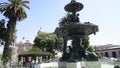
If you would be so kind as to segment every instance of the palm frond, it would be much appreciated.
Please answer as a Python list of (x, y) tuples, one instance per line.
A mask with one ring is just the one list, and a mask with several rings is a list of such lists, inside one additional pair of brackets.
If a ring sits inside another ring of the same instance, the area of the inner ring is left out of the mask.
[(15, 15), (16, 15), (17, 19), (17, 21), (20, 21), (28, 17), (27, 16), (27, 15), (25, 11), (21, 8), (20, 8)]
[(25, 4), (20, 4), (23, 6), (27, 8), (28, 9), (30, 9), (30, 7)]
[(31, 2), (27, 1), (21, 1), (20, 4), (24, 4), (23, 3), (25, 4), (29, 4)]
[(0, 5), (4, 5), (9, 4), (11, 3), (0, 3)]
[(9, 5), (11, 3), (0, 3), (0, 8), (4, 7), (5, 5)]
[(13, 0), (7, 0), (12, 3), (15, 1)]
[(14, 3), (19, 3), (23, 0), (8, 0), (9, 2)]
[(15, 0), (7, 0), (11, 3), (7, 4), (9, 3), (0, 3), (0, 12), (3, 13), (4, 16), (8, 18), (15, 19), (17, 20), (15, 21), (20, 21), (28, 17), (27, 16), (27, 15), (23, 8), (25, 7), (26, 8), (31, 9), (26, 5), (30, 2), (29, 1)]
[(19, 3), (23, 0), (14, 0), (14, 3)]
[(3, 13), (8, 7), (8, 5), (0, 5), (0, 12)]

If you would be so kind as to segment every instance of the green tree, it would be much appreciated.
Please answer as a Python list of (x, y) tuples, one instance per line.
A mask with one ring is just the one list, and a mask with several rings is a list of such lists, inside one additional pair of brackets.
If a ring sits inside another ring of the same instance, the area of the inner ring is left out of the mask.
[(64, 42), (63, 49), (63, 53), (66, 53), (67, 51), (67, 42), (68, 40), (67, 31), (60, 28), (61, 27), (69, 24), (71, 19), (70, 16), (72, 15), (69, 13), (67, 13), (65, 17), (64, 15), (63, 19), (62, 17), (59, 23), (59, 27), (57, 27), (54, 32), (56, 34), (57, 34), (58, 37), (62, 37)]
[(93, 52), (93, 47), (92, 46), (88, 46), (87, 50), (90, 52)]
[(102, 53), (100, 52), (95, 53), (97, 54), (98, 58), (101, 58), (102, 57)]
[(5, 20), (3, 19), (1, 20), (0, 21), (0, 41), (1, 39), (0, 44), (4, 45), (3, 44), (4, 39), (5, 40), (6, 29), (5, 24)]
[(25, 7), (29, 9), (30, 8), (26, 5), (29, 4), (29, 1), (17, 0), (7, 0), (10, 2), (8, 3), (0, 3), (0, 11), (7, 19), (8, 17), (7, 29), (6, 36), (7, 38), (5, 40), (5, 44), (3, 53), (2, 60), (6, 62), (10, 60), (10, 55), (11, 57), (10, 53), (11, 55), (11, 51), (9, 47), (9, 46), (13, 44), (11, 43), (14, 42), (13, 34), (14, 34), (16, 26), (16, 22), (18, 21), (22, 21), (23, 19), (27, 18), (27, 15), (24, 9), (23, 8)]
[(72, 22), (70, 22), (71, 20), (71, 14), (69, 13), (67, 13), (66, 16), (62, 17), (59, 23), (60, 28), (62, 26), (68, 25), (68, 24)]
[(83, 38), (82, 40), (82, 44), (84, 48), (85, 49), (89, 51), (88, 49), (89, 45), (90, 47), (89, 38)]
[(57, 37), (57, 35), (53, 33), (49, 33), (42, 32), (38, 33), (38, 34), (35, 39), (34, 42), (35, 43), (34, 47), (36, 47), (36, 46), (40, 48), (44, 51), (52, 53), (54, 55), (55, 54), (55, 50), (61, 51), (62, 49), (63, 43), (63, 39), (61, 37)]

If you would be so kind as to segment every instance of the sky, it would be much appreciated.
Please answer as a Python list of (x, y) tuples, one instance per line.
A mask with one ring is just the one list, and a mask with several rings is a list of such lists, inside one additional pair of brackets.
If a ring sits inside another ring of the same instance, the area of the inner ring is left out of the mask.
[[(120, 26), (120, 6), (120, 0), (77, 0), (75, 1), (81, 2), (84, 6), (84, 8), (79, 12), (77, 12), (81, 15), (79, 17), (81, 22), (88, 22), (93, 23), (99, 26), (99, 32), (96, 33), (96, 35), (90, 35), (90, 44), (93, 45), (102, 45), (109, 44), (120, 45), (120, 30), (119, 32)], [(32, 44), (34, 40), (37, 33), (41, 26), (43, 32), (54, 32), (55, 28), (58, 27), (59, 20), (66, 15), (66, 13), (64, 9), (64, 6), (70, 2), (72, 0), (30, 0), (30, 5), (29, 3), (30, 10), (25, 9), (25, 10), (27, 14), (27, 19), (24, 20), (20, 22), (17, 22), (17, 42), (19, 42), (23, 39), (21, 38), (24, 37), (30, 41)], [(0, 3), (5, 2), (9, 2), (6, 0), (0, 0)], [(7, 18), (3, 17), (0, 13), (0, 19), (4, 18), (5, 19)]]

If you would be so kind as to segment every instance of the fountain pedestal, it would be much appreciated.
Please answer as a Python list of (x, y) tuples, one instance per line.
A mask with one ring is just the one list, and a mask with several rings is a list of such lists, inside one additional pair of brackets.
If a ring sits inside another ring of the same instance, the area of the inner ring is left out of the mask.
[(82, 68), (81, 63), (82, 62), (77, 62), (75, 63), (67, 63), (67, 67), (65, 68)]

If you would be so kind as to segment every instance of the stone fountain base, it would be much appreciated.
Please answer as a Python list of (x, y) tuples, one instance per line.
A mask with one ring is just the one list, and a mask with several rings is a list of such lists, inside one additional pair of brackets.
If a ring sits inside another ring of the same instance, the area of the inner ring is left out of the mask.
[[(41, 64), (38, 64), (35, 66), (35, 68), (106, 68), (109, 67), (109, 68), (114, 68), (114, 65), (111, 65), (111, 64), (102, 64), (102, 63), (100, 63), (99, 61), (88, 61), (86, 62), (86, 61), (79, 61), (79, 62), (50, 62), (50, 63), (41, 63)], [(106, 67), (106, 66), (108, 66)]]
[[(73, 62), (75, 63), (71, 62), (73, 63), (67, 63), (67, 67), (65, 68), (86, 68), (84, 64), (85, 63), (79, 62)], [(83, 63), (83, 67), (82, 65)]]

